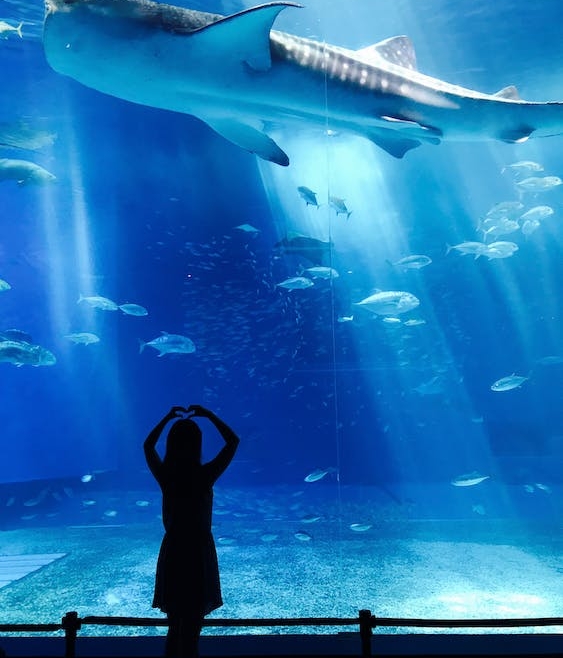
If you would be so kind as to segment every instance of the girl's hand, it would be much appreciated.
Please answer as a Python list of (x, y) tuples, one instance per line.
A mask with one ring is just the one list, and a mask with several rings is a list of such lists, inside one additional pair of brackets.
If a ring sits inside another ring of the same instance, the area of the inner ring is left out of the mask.
[(189, 414), (192, 416), (197, 416), (209, 418), (212, 414), (212, 412), (204, 407), (197, 404), (193, 404), (188, 407), (187, 412)]
[(167, 417), (170, 419), (181, 417), (183, 417), (188, 411), (189, 410), (184, 407), (178, 406), (173, 406), (169, 412), (168, 411)]

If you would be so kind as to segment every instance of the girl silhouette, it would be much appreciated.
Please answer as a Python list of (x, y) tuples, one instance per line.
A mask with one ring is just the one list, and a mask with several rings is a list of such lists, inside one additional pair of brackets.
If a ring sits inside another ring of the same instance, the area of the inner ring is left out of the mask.
[[(232, 460), (239, 443), (238, 435), (211, 411), (199, 405), (191, 405), (187, 408), (176, 406), (156, 425), (143, 443), (147, 465), (162, 490), (162, 514), (165, 533), (162, 541), (157, 563), (153, 605), (167, 615), (169, 623), (165, 654), (167, 658), (192, 658), (198, 656), (198, 644), (204, 616), (222, 605), (219, 572), (215, 545), (211, 529), (212, 521), (213, 485)], [(201, 464), (202, 432), (193, 417), (207, 418), (214, 424), (226, 444), (213, 459), (205, 464)], [(167, 436), (165, 456), (162, 460), (156, 449), (157, 442), (168, 422), (176, 419)]]

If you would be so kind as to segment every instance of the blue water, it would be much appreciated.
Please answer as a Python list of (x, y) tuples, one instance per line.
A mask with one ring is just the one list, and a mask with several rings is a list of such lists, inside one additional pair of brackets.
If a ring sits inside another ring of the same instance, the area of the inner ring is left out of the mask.
[[(516, 242), (519, 251), (502, 260), (464, 255), (446, 246), (483, 238), (476, 225), (497, 202), (519, 200), (516, 176), (502, 168), (526, 159), (543, 165), (544, 175), (563, 176), (560, 136), (511, 146), (498, 142), (426, 144), (397, 161), (359, 137), (280, 133), (279, 141), (292, 159), (289, 169), (266, 163), (226, 142), (195, 118), (135, 105), (90, 90), (48, 68), (41, 45), (42, 5), (38, 2), (3, 2), (0, 19), (23, 26), (24, 39), (5, 32), (0, 40), (1, 125), (21, 123), (57, 135), (52, 144), (36, 149), (0, 148), (0, 157), (32, 160), (57, 176), (56, 184), (28, 187), (0, 181), (0, 275), (12, 288), (0, 293), (0, 330), (19, 329), (56, 356), (56, 365), (39, 367), (0, 362), (0, 421), (3, 436), (0, 481), (4, 554), (25, 553), (25, 541), (10, 533), (33, 528), (35, 542), (56, 527), (113, 523), (117, 511), (122, 543), (141, 521), (138, 500), (150, 501), (152, 523), (157, 518), (158, 494), (143, 462), (141, 441), (171, 405), (200, 403), (216, 410), (242, 437), (237, 458), (218, 486), (230, 492), (228, 514), (260, 513), (260, 532), (295, 544), (296, 520), (324, 506), (324, 531), (310, 534), (326, 551), (354, 521), (371, 527), (353, 534), (365, 553), (380, 554), (387, 521), (432, 521), (437, 536), (459, 546), (464, 533), (439, 524), (459, 520), (471, 523), (469, 534), (485, 547), (489, 529), (508, 520), (523, 529), (540, 520), (545, 535), (560, 532), (561, 496), (563, 345), (561, 265), (563, 187), (522, 198), (524, 209), (546, 204), (554, 210), (528, 238), (520, 230), (497, 239)], [(313, 0), (303, 10), (284, 10), (275, 28), (355, 49), (397, 34), (408, 34), (415, 44), (420, 71), (488, 94), (512, 83), (527, 100), (562, 100), (559, 2), (544, 0), (522, 7), (513, 2), (394, 2)], [(291, 231), (332, 243), (324, 263), (339, 271), (338, 279), (316, 280), (311, 288), (289, 291), (276, 285), (312, 264), (275, 248)], [(390, 323), (354, 305), (378, 290), (408, 291), (421, 301), (418, 307)], [(163, 355), (141, 345), (164, 331), (189, 337), (197, 348), (193, 354)], [(77, 299), (95, 294), (146, 307), (146, 318), (95, 309)], [(227, 14), (244, 8), (244, 2), (198, 2), (192, 7)], [(490, 389), (495, 380), (514, 374), (527, 377), (521, 387), (499, 393)], [(411, 254), (426, 254), (433, 262), (417, 271), (391, 264)], [(73, 332), (94, 332), (101, 342), (79, 346), (64, 337)], [(246, 544), (237, 523), (226, 532), (218, 515), (215, 534)], [(452, 480), (472, 472), (487, 479), (469, 487), (452, 486)], [(329, 196), (343, 197), (352, 215), (347, 219), (328, 205)], [(321, 207), (306, 206), (296, 187), (314, 189)], [(159, 524), (152, 524), (149, 560), (158, 549)], [(209, 428), (205, 456), (213, 455), (220, 442)], [(308, 483), (303, 479), (317, 469), (328, 471), (320, 481)], [(303, 602), (296, 600), (294, 614), (304, 614)], [(235, 228), (244, 223), (258, 230), (251, 233)], [(545, 552), (557, 563), (555, 544)], [(550, 614), (563, 613), (553, 599)]]

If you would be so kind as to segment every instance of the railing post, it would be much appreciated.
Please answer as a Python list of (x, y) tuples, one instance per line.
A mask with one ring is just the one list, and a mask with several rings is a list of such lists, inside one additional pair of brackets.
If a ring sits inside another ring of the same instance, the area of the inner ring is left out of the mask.
[(370, 610), (363, 609), (359, 611), (359, 619), (360, 633), (362, 652), (362, 658), (370, 658), (371, 656), (372, 621), (372, 615)]
[(62, 624), (65, 634), (65, 658), (75, 658), (76, 650), (76, 644), (77, 632), (82, 627), (77, 612), (72, 611), (65, 614), (62, 619)]

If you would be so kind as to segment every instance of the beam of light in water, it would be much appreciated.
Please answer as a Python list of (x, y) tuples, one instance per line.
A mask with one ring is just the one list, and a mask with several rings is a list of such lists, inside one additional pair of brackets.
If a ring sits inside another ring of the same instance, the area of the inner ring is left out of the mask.
[[(67, 177), (59, 176), (58, 184), (43, 187), (43, 219), (49, 254), (50, 276), (48, 291), (50, 298), (52, 331), (59, 337), (71, 331), (83, 331), (82, 327), (76, 327), (75, 313), (78, 296), (75, 292), (78, 286), (81, 294), (87, 295), (94, 294), (91, 285), (94, 269), (90, 231), (91, 220), (88, 206), (85, 196), (85, 184), (82, 173), (83, 156), (73, 128), (70, 124), (67, 128), (66, 140), (69, 144), (66, 156), (68, 164)], [(91, 331), (95, 331), (93, 316), (87, 320)], [(64, 188), (69, 187), (68, 193)], [(66, 202), (61, 204), (63, 198)]]
[[(91, 200), (92, 186), (86, 175), (89, 152), (74, 122), (73, 106), (68, 102), (63, 106), (64, 127), (57, 148), (67, 147), (62, 154), (57, 152), (59, 167), (55, 172), (59, 181), (42, 188), (43, 199), (42, 218), (49, 265), (46, 293), (49, 301), (49, 319), (57, 361), (58, 386), (62, 386), (69, 405), (78, 417), (86, 419), (91, 416), (92, 387), (99, 386), (106, 419), (117, 419), (112, 426), (118, 426), (123, 418), (128, 416), (129, 409), (121, 388), (118, 367), (115, 320), (121, 319), (121, 311), (106, 312), (83, 303), (78, 304), (79, 295), (113, 295), (115, 291), (107, 291), (100, 282), (105, 280), (108, 269), (112, 264), (105, 250), (102, 261), (96, 263), (93, 234), (95, 228), (100, 232), (98, 224), (109, 217), (99, 217), (96, 204)], [(113, 467), (117, 456), (107, 441), (107, 426), (102, 423), (85, 424), (79, 453), (87, 461), (78, 467), (83, 473), (100, 468)], [(100, 342), (92, 345), (78, 345), (64, 337), (74, 333), (92, 333), (100, 338)], [(69, 388), (71, 382), (85, 382), (83, 387)], [(110, 229), (106, 227), (103, 234), (108, 235)], [(85, 371), (89, 373), (88, 379), (84, 380)]]
[[(397, 163), (364, 141), (334, 134), (318, 140), (296, 135), (278, 141), (292, 156), (292, 166), (285, 171), (260, 162), (261, 175), (281, 224), (280, 238), (288, 229), (335, 243), (331, 262), (345, 261), (351, 298), (356, 303), (376, 290), (406, 290), (421, 299), (420, 307), (401, 318), (374, 317), (357, 307), (346, 314), (354, 319), (345, 327), (354, 335), (361, 367), (354, 370), (362, 391), (368, 391), (377, 427), (348, 432), (347, 439), (364, 442), (375, 463), (378, 457), (376, 441), (388, 445), (403, 482), (439, 482), (444, 496), (460, 515), (487, 518), (491, 508), (497, 515), (513, 514), (519, 499), (515, 488), (510, 491), (503, 480), (502, 459), (495, 450), (492, 432), (487, 426), (489, 412), (494, 419), (499, 412), (487, 402), (504, 404), (503, 394), (491, 393), (490, 363), (498, 363), (503, 357), (515, 364), (497, 376), (519, 370), (538, 356), (537, 313), (531, 316), (530, 276), (541, 278), (540, 303), (551, 317), (557, 317), (556, 268), (540, 255), (535, 273), (523, 273), (518, 252), (507, 258), (477, 259), (452, 251), (446, 256), (446, 246), (468, 241), (493, 242), (477, 232), (479, 221), (497, 201), (519, 199), (510, 180), (500, 174), (500, 159), (506, 164), (524, 146), (487, 145), (424, 146)], [(543, 608), (539, 596), (513, 591), (491, 600), (492, 611), (528, 615)], [(405, 270), (389, 265), (412, 253), (429, 254), (434, 263), (419, 271)], [(451, 487), (453, 476), (476, 471), (491, 478), (477, 487)], [(452, 606), (459, 600), (460, 614), (474, 614), (478, 602), (463, 594), (451, 596)], [(558, 355), (562, 337), (550, 322), (541, 332), (548, 335), (549, 352)], [(296, 191), (302, 185), (316, 193), (320, 207), (308, 206)], [(333, 195), (342, 199), (351, 215), (338, 214), (329, 201)], [(520, 231), (514, 239), (522, 252), (535, 244)], [(425, 325), (404, 326), (408, 318), (423, 318)], [(537, 150), (525, 158), (541, 161), (541, 150)], [(408, 217), (408, 199), (417, 217)], [(456, 362), (462, 344), (465, 360)], [(434, 215), (424, 209), (429, 199)], [(335, 360), (335, 373), (344, 370)], [(511, 241), (512, 235), (497, 239)]]
[[(440, 468), (449, 460), (462, 472), (478, 468), (488, 472), (493, 466), (488, 444), (482, 425), (471, 420), (479, 416), (463, 384), (462, 364), (456, 364), (440, 316), (434, 309), (435, 292), (427, 286), (427, 271), (438, 266), (447, 281), (447, 269), (439, 262), (419, 271), (404, 269), (391, 264), (408, 255), (425, 251), (410, 245), (412, 219), (404, 216), (403, 192), (410, 189), (413, 169), (407, 162), (396, 162), (363, 140), (335, 135), (317, 139), (292, 139), (293, 166), (285, 170), (260, 163), (264, 184), (286, 225), (303, 234), (325, 240), (331, 239), (334, 245), (333, 264), (347, 264), (337, 281), (348, 286), (352, 302), (358, 302), (378, 289), (407, 291), (421, 299), (420, 307), (400, 318), (376, 316), (352, 304), (349, 311), (363, 369), (358, 375), (363, 391), (371, 391), (372, 408), (385, 441), (392, 444), (395, 457), (407, 479), (416, 480), (434, 471), (447, 484), (454, 474)], [(302, 184), (318, 194), (319, 208), (306, 204), (296, 190)], [(351, 216), (337, 215), (329, 200), (334, 195), (343, 198)], [(422, 326), (405, 326), (403, 321), (410, 319), (425, 320)], [(439, 260), (445, 259), (445, 247), (438, 245)], [(328, 158), (327, 168), (318, 164)], [(445, 220), (455, 224), (455, 217)]]
[(42, 212), (43, 230), (47, 247), (48, 271), (47, 292), (49, 299), (50, 322), (52, 331), (55, 336), (60, 336), (68, 329), (68, 290), (66, 286), (68, 273), (67, 260), (68, 251), (61, 237), (64, 233), (63, 221), (67, 219), (60, 214), (56, 199), (58, 190), (53, 186), (42, 187)]

